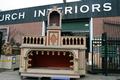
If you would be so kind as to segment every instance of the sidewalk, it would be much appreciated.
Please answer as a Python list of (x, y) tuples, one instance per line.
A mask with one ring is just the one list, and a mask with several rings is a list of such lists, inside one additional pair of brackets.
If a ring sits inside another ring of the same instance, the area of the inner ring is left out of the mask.
[(18, 71), (6, 70), (4, 72), (0, 72), (0, 80), (21, 80), (19, 75)]
[(84, 77), (81, 77), (80, 80), (120, 80), (120, 74), (110, 74), (107, 76), (105, 76), (101, 74), (88, 74)]
[[(120, 80), (120, 74), (110, 74), (107, 76), (105, 76), (101, 74), (86, 74), (86, 76), (84, 77), (82, 77), (78, 80)], [(20, 77), (20, 76), (17, 70), (15, 71), (9, 70), (7, 70), (3, 72), (0, 72), (0, 80), (21, 80)], [(24, 80), (37, 80), (39, 79), (28, 78), (26, 79)], [(56, 78), (56, 80), (57, 80), (57, 79)]]
[(0, 68), (0, 73), (3, 72), (7, 71), (7, 69)]

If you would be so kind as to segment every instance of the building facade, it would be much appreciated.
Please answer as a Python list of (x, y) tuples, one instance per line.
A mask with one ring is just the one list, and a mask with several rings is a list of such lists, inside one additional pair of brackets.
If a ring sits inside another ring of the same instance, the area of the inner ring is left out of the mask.
[[(1, 20), (0, 27), (0, 32), (4, 33), (3, 34), (2, 40), (5, 42), (8, 42), (12, 44), (16, 44), (20, 46), (21, 46), (23, 38), (23, 36), (27, 36), (36, 37), (43, 36), (47, 35), (47, 27), (54, 24), (47, 24), (50, 22), (46, 19), (48, 19), (47, 15), (54, 5), (57, 5), (58, 9), (63, 13), (61, 23), (61, 36), (85, 36), (86, 38), (86, 46), (87, 48), (85, 53), (87, 62), (90, 64), (91, 64), (91, 60), (92, 55), (88, 53), (92, 53), (95, 49), (96, 53), (100, 53), (99, 47), (97, 48), (96, 49), (93, 45), (93, 40), (99, 39), (101, 40), (102, 39), (102, 35), (103, 33), (107, 33), (107, 36), (117, 38), (119, 38), (120, 30), (120, 23), (119, 10), (117, 10), (120, 6), (118, 6), (119, 0), (114, 1), (112, 0), (108, 0), (97, 2), (96, 0), (94, 1), (83, 0), (82, 2), (74, 2), (63, 4), (65, 3), (58, 4), (41, 6), (30, 8), (28, 8), (10, 11), (5, 12), (5, 14), (0, 14), (1, 15), (0, 22)], [(55, 23), (53, 22), (57, 21), (56, 26), (59, 22), (58, 21), (60, 19), (53, 19), (57, 16), (50, 16), (53, 18), (51, 22), (50, 23)], [(110, 16), (112, 17), (107, 17)], [(101, 55), (96, 55), (99, 56)], [(9, 19), (8, 17), (9, 15)]]

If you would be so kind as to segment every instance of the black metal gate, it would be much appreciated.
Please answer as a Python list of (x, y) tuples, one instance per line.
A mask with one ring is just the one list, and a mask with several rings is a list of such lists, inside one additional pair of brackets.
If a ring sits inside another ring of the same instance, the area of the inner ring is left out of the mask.
[(109, 73), (120, 73), (120, 38), (117, 38), (107, 37), (107, 34), (105, 33), (103, 33), (101, 37), (101, 38), (94, 39), (92, 42), (92, 48), (93, 46), (92, 51), (92, 71), (95, 72), (100, 72), (106, 75)]

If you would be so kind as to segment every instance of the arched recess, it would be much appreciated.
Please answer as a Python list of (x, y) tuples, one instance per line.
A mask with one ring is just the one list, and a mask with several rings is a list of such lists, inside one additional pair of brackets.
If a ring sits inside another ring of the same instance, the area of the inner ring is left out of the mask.
[(65, 50), (59, 51), (54, 51), (50, 50), (52, 51), (37, 50), (32, 50), (28, 53), (27, 58), (28, 56), (28, 64), (29, 64), (28, 68), (54, 68), (58, 69), (62, 68), (67, 69), (73, 69), (74, 61), (73, 63), (74, 59), (74, 56), (72, 52), (68, 51), (63, 51)]
[(50, 26), (57, 25), (55, 26), (60, 26), (60, 15), (57, 11), (53, 11), (50, 13), (49, 20), (49, 24)]

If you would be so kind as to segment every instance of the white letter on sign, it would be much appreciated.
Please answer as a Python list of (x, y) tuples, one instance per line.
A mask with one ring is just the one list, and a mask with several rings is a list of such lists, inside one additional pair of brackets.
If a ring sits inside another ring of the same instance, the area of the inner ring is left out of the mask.
[(95, 12), (96, 9), (99, 13), (100, 11), (100, 6), (101, 8), (100, 4), (93, 4), (92, 7), (92, 12)]
[(107, 11), (111, 11), (112, 10), (111, 3), (106, 3), (103, 5), (104, 9), (102, 10)]
[(66, 15), (69, 11), (69, 14), (72, 14), (72, 7), (65, 7), (65, 13)]
[(80, 11), (83, 13), (87, 13), (89, 10), (89, 6), (85, 5), (84, 5), (80, 7)]
[(11, 17), (13, 19), (11, 20), (16, 20), (17, 18), (17, 13), (13, 13)]

